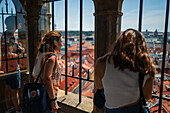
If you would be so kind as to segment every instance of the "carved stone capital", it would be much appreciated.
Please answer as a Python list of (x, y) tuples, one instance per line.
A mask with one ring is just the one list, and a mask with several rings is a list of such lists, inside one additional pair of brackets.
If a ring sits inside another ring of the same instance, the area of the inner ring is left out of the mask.
[(96, 12), (102, 10), (108, 10), (121, 11), (123, 0), (93, 0), (95, 6), (95, 10)]
[(113, 10), (103, 10), (101, 11), (96, 11), (94, 14), (94, 16), (103, 15), (104, 16), (109, 15), (122, 16), (124, 14), (122, 12)]

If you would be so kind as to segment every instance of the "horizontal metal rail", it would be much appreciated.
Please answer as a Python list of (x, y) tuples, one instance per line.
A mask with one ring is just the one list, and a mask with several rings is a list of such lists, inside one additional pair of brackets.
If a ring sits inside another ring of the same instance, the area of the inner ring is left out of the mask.
[[(152, 98), (158, 98), (159, 99), (161, 97), (155, 94), (152, 94)], [(170, 97), (162, 97), (163, 101), (164, 100), (170, 101)]]
[[(82, 80), (92, 82), (94, 82), (94, 80), (92, 80), (87, 77), (87, 80), (86, 78), (82, 78)], [(152, 98), (158, 98), (159, 99), (161, 97), (155, 94), (152, 94)], [(67, 75), (67, 77), (76, 78), (74, 79), (79, 79), (79, 77), (70, 75)], [(170, 97), (162, 97), (163, 101), (164, 100), (170, 101)], [(62, 74), (62, 76), (65, 76), (65, 74)]]
[[(3, 13), (3, 15), (10, 15), (8, 16), (12, 15), (16, 15), (16, 13)], [(23, 14), (24, 16), (24, 12), (17, 12), (17, 14)], [(2, 14), (1, 12), (0, 14)]]
[[(86, 81), (94, 82), (94, 80), (88, 79), (89, 78), (85, 79), (87, 78), (82, 78), (81, 79)], [(77, 79), (80, 79), (80, 78), (76, 76), (68, 75), (66, 76), (69, 77)], [(62, 76), (65, 76), (65, 74), (62, 74)]]
[(47, 3), (57, 1), (62, 1), (60, 0), (45, 0), (47, 1), (43, 1), (43, 3)]
[[(15, 60), (19, 58), (9, 58), (11, 59), (7, 59), (8, 60)], [(18, 59), (23, 59), (28, 57), (21, 57)], [(0, 59), (2, 60), (0, 61), (6, 61), (6, 59)]]

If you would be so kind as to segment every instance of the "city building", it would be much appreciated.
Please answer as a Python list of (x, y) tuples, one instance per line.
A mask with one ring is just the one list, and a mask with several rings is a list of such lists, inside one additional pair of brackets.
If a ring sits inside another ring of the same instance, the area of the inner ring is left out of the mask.
[[(100, 57), (109, 51), (112, 46), (121, 32), (121, 19), (123, 15), (122, 8), (123, 0), (93, 0), (93, 7), (95, 8), (95, 12), (90, 13), (94, 13), (95, 19), (95, 31), (82, 31), (81, 35), (80, 31), (68, 31), (68, 25), (65, 21), (65, 31), (61, 31), (63, 38), (63, 46), (60, 53), (61, 57), (62, 76), (61, 80), (61, 84), (59, 92), (58, 99), (61, 109), (59, 112), (64, 113), (79, 113), (92, 112), (101, 113), (103, 112), (94, 106), (93, 108), (93, 99), (96, 89), (94, 85), (94, 75), (95, 63), (96, 59)], [(47, 32), (54, 29), (57, 25), (54, 24), (54, 13), (52, 9), (54, 6), (49, 4), (56, 2), (60, 2), (62, 1), (65, 5), (67, 0), (63, 1), (53, 0), (10, 0), (10, 3), (14, 5), (16, 9), (14, 10), (16, 11), (15, 15), (19, 16), (23, 22), (22, 29), (20, 29), (14, 34), (20, 42), (21, 41), (26, 51), (24, 53), (14, 57), (12, 56), (1, 56), (1, 60), (2, 64), (1, 69), (2, 72), (0, 76), (0, 112), (4, 112), (5, 105), (4, 101), (5, 77), (12, 73), (13, 73), (14, 63), (17, 62), (20, 64), (21, 72), (21, 82), (20, 97), (22, 100), (22, 93), (24, 84), (29, 82), (33, 82), (32, 76), (31, 76), (37, 52), (37, 46), (43, 35)], [(157, 75), (155, 76), (153, 94), (159, 97), (154, 97), (147, 102), (151, 112), (157, 112), (159, 109), (159, 100), (160, 96), (166, 97), (168, 99), (162, 99), (161, 112), (170, 113), (170, 68), (170, 51), (170, 33), (168, 33), (167, 49), (165, 59), (165, 71), (163, 83), (161, 83), (161, 76), (163, 57), (163, 43), (164, 33), (156, 30), (154, 31), (149, 31), (143, 32), (146, 39), (149, 50), (148, 51), (152, 59), (156, 66), (157, 70)], [(0, 12), (0, 14), (12, 15), (14, 13), (6, 11), (4, 12)], [(9, 0), (0, 0), (0, 4), (5, 2)], [(9, 6), (7, 4), (3, 4), (4, 9)], [(4, 31), (0, 31), (0, 35), (1, 37)], [(164, 94), (160, 95), (160, 90), (162, 90)], [(9, 66), (11, 68), (5, 68), (7, 67), (7, 61)], [(160, 89), (161, 84), (163, 84), (163, 88)], [(65, 43), (65, 38), (67, 41), (67, 46)], [(65, 53), (67, 47), (67, 53)], [(18, 56), (19, 60), (16, 60)], [(64, 13), (66, 14), (66, 10)]]

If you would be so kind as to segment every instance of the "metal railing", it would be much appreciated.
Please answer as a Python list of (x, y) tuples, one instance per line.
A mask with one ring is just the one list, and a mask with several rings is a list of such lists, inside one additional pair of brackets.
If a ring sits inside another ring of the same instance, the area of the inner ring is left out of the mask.
[[(88, 82), (93, 82), (95, 81), (90, 79), (90, 75), (89, 68), (87, 72), (87, 77), (85, 78), (81, 78), (81, 80), (90, 81)], [(67, 75), (67, 77), (76, 78), (74, 79), (79, 79), (81, 77), (75, 76), (74, 71), (75, 69), (73, 64), (72, 69), (72, 75)], [(65, 74), (62, 74), (63, 77)], [(80, 92), (79, 93), (80, 95)]]
[[(165, 97), (162, 97), (163, 92), (163, 88), (164, 74), (165, 60), (166, 51), (167, 37), (168, 24), (169, 12), (169, 7), (170, 3), (169, 5), (169, 0), (167, 0), (166, 12), (165, 23), (164, 35), (164, 39), (163, 54), (163, 60), (162, 64), (161, 79), (160, 93), (159, 102), (159, 113), (161, 113), (162, 101), (162, 99), (165, 99)], [(140, 0), (140, 4), (139, 17), (139, 27), (138, 29), (141, 33), (142, 25), (142, 16), (143, 4), (143, 0)], [(153, 97), (157, 98), (159, 97), (154, 95)]]
[[(68, 58), (67, 53), (67, 41), (68, 23), (68, 0), (65, 0), (65, 46), (66, 44), (65, 49), (65, 74), (61, 75), (64, 76), (65, 76), (65, 95), (67, 95), (67, 89), (68, 89), (67, 85), (67, 81), (68, 81), (67, 77), (71, 77), (77, 79), (79, 79), (79, 103), (81, 103), (82, 99), (82, 80), (85, 81), (94, 82), (94, 80), (91, 80), (90, 77), (89, 71), (88, 69), (88, 74), (87, 78), (82, 78), (82, 30), (83, 22), (82, 24), (83, 18), (83, 0), (80, 0), (80, 55), (79, 59), (80, 63), (79, 68), (79, 77), (74, 75), (74, 71), (72, 73), (72, 75), (67, 75), (68, 70), (67, 59)], [(165, 60), (166, 50), (167, 36), (169, 16), (169, 0), (167, 0), (166, 7), (165, 27), (164, 34), (164, 39), (163, 56), (162, 68), (161, 77), (161, 83), (160, 92), (160, 96), (158, 96), (154, 94), (151, 96), (154, 98), (159, 98), (159, 113), (161, 113), (162, 100), (165, 100), (170, 101), (170, 98), (162, 96), (163, 92), (163, 88), (164, 72)], [(3, 32), (3, 34), (5, 30), (4, 21), (4, 15), (16, 15), (17, 18), (18, 13), (19, 14), (24, 14), (24, 11), (23, 13), (21, 8), (20, 12), (13, 13), (13, 9), (11, 9), (11, 13), (9, 13), (8, 8), (8, 4), (6, 1), (6, 12), (5, 14), (2, 8), (2, 13), (0, 13), (1, 17), (2, 15), (2, 20)], [(18, 65), (19, 63), (19, 59), (26, 58), (23, 52), (23, 58), (19, 58), (19, 56), (18, 54), (18, 58), (14, 58), (8, 59), (7, 56), (7, 46), (5, 42), (5, 59), (0, 60), (2, 61), (6, 61), (6, 69), (8, 73), (8, 60), (13, 60), (18, 59)], [(54, 2), (57, 1), (62, 1), (60, 0), (47, 0), (42, 3), (50, 3), (51, 1), (52, 19), (52, 30), (54, 30)], [(143, 4), (143, 0), (140, 0), (139, 18), (139, 25), (138, 30), (141, 31), (142, 29), (142, 16)], [(71, 70), (74, 70), (74, 67), (73, 65), (73, 69)], [(16, 23), (17, 23), (17, 19), (16, 18)]]
[[(80, 63), (79, 67), (79, 103), (81, 103), (81, 89), (82, 85), (81, 84), (82, 80), (84, 80), (82, 77), (82, 28), (83, 24), (82, 26), (83, 13), (82, 15), (83, 9), (83, 2), (84, 1), (80, 0), (80, 54), (79, 59)], [(68, 17), (67, 19), (68, 15), (68, 10), (67, 12), (68, 8), (68, 2), (69, 1), (65, 0), (65, 46), (66, 44), (65, 49), (65, 63), (66, 61), (65, 65), (66, 69), (65, 67), (65, 74), (66, 72), (65, 77), (65, 95), (67, 95), (67, 76), (68, 78), (67, 71), (68, 69), (67, 66), (68, 68), (67, 63), (67, 57), (68, 59), (67, 52), (67, 35), (68, 29), (67, 31), (68, 27)], [(47, 3), (51, 2), (52, 12), (52, 30), (54, 30), (54, 2), (57, 1), (62, 1), (60, 0), (45, 0), (47, 1), (43, 1), (43, 3)], [(73, 77), (77, 79), (78, 79), (77, 77)]]
[(169, 16), (169, 7), (170, 3), (169, 5), (169, 0), (167, 0), (166, 12), (165, 23), (164, 38), (163, 54), (163, 56), (162, 68), (161, 75), (161, 83), (160, 92), (159, 107), (159, 113), (161, 113), (162, 102), (163, 96), (162, 98), (163, 90), (163, 86), (164, 74), (165, 60), (166, 51), (167, 39), (167, 34), (168, 26), (168, 22), (169, 18), (168, 20)]
[[(161, 96), (155, 95), (157, 94), (152, 94), (152, 98), (156, 98), (159, 99), (160, 97)], [(170, 101), (170, 98), (168, 97), (161, 97), (162, 99), (165, 100)]]
[[(80, 59), (79, 72), (79, 77), (75, 77), (74, 74), (74, 72), (72, 73), (73, 75), (67, 75), (67, 57), (68, 59), (67, 54), (67, 32), (68, 24), (67, 20), (68, 16), (67, 17), (68, 4), (67, 0), (65, 0), (65, 45), (66, 43), (65, 50), (65, 76), (64, 74), (65, 78), (65, 93), (67, 96), (67, 77), (71, 77), (77, 79), (79, 79), (79, 103), (81, 103), (81, 82), (82, 80), (86, 80), (89, 81), (94, 82), (94, 80), (90, 80), (89, 73), (87, 79), (83, 78), (82, 78), (81, 74), (82, 76), (82, 25), (83, 27), (82, 22), (83, 16), (82, 14), (83, 4), (82, 0), (80, 0), (80, 54), (79, 61)], [(161, 83), (160, 92), (160, 96), (157, 96), (153, 94), (152, 98), (158, 98), (160, 99), (159, 106), (159, 113), (161, 113), (162, 98), (163, 99), (168, 100), (169, 102), (169, 98), (163, 97), (162, 96), (163, 87), (164, 73), (165, 56), (166, 49), (167, 35), (168, 25), (169, 9), (169, 0), (167, 0), (166, 17), (165, 24), (164, 39), (164, 43), (163, 60), (162, 66)], [(143, 0), (140, 0), (139, 18), (139, 22), (138, 29), (140, 32), (142, 29), (142, 16), (143, 4)], [(42, 3), (47, 3), (52, 2), (52, 30), (54, 30), (54, 2), (57, 1), (61, 1), (59, 0), (47, 0)]]

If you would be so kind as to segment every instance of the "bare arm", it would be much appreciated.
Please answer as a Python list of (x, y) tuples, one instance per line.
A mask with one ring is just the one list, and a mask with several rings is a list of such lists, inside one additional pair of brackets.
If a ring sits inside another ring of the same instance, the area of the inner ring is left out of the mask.
[(152, 97), (153, 83), (154, 77), (150, 76), (149, 79), (147, 79), (145, 84), (143, 88), (143, 93), (145, 98), (148, 100)]
[(47, 88), (47, 92), (48, 94), (50, 99), (51, 99), (55, 98), (55, 94), (53, 84), (51, 78), (52, 74), (55, 64), (55, 56), (51, 56), (46, 62), (44, 68), (44, 70), (43, 81)]
[[(48, 95), (50, 99), (54, 99), (55, 98), (55, 94), (53, 84), (51, 77), (55, 66), (55, 58), (56, 60), (55, 56), (51, 56), (47, 61), (44, 67), (44, 70), (43, 81), (45, 85), (46, 83), (46, 87)], [(52, 110), (50, 111), (55, 112), (59, 109), (57, 108), (59, 108), (57, 103), (55, 102), (57, 101), (51, 101), (51, 106)]]
[(104, 76), (106, 63), (104, 62), (100, 62), (99, 58), (96, 62), (95, 69), (95, 71), (94, 82), (97, 89), (103, 89), (102, 79)]

